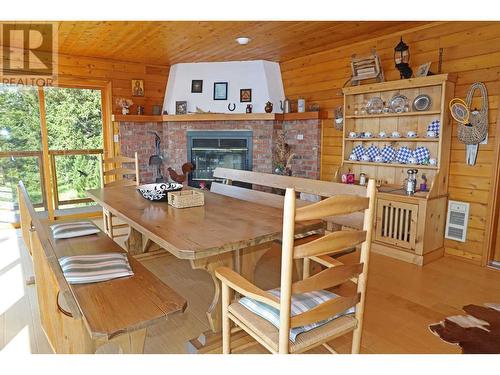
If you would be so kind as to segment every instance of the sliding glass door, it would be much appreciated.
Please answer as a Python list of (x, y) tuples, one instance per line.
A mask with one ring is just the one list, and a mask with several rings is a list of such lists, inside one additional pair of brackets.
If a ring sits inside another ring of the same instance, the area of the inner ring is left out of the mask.
[(40, 125), (40, 116), (38, 90), (34, 88), (20, 88), (4, 85), (0, 89), (0, 223), (11, 223), (18, 222), (17, 189), (18, 180), (23, 180), (35, 207), (46, 209), (46, 196), (43, 181), (43, 170)]
[(101, 183), (100, 172), (100, 162), (103, 149), (103, 126), (101, 104), (101, 91), (96, 89), (78, 88), (59, 88), (48, 88), (44, 90), (47, 131), (49, 153), (52, 175), (51, 181), (54, 204), (56, 210), (85, 206), (91, 204), (91, 200), (85, 197), (85, 190), (99, 187)]
[(41, 210), (48, 210), (50, 217), (62, 215), (66, 212), (74, 213), (89, 211), (87, 206), (92, 204), (85, 196), (85, 190), (100, 186), (100, 159), (103, 152), (103, 128), (102, 89), (57, 87), (41, 89), (0, 85), (0, 223), (18, 223), (18, 210), (16, 184), (22, 179), (34, 203)]

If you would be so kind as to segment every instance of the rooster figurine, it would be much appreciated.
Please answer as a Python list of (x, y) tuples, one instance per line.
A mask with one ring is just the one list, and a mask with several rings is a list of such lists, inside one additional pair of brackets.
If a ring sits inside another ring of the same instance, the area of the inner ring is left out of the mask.
[(183, 164), (181, 168), (182, 170), (182, 174), (179, 174), (174, 170), (171, 167), (167, 168), (167, 170), (172, 180), (178, 183), (183, 184), (187, 179), (188, 174), (194, 170), (195, 170), (195, 165), (189, 162)]

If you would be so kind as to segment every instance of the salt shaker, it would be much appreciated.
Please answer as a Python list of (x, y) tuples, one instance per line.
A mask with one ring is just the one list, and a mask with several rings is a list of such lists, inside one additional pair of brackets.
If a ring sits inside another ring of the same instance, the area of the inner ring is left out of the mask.
[(363, 185), (362, 186), (366, 185), (366, 174), (364, 173), (360, 173), (359, 180), (359, 185)]

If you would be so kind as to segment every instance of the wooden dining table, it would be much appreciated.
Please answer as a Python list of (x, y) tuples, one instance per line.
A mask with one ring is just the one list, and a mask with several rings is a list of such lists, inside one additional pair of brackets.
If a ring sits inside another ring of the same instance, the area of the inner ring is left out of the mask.
[[(203, 190), (205, 202), (203, 206), (179, 209), (171, 206), (166, 202), (153, 202), (146, 199), (133, 187), (108, 187), (87, 191), (87, 196), (132, 227), (125, 245), (130, 254), (135, 255), (150, 251), (153, 244), (169, 252), (178, 258), (188, 260), (193, 269), (202, 269), (209, 273), (214, 283), (214, 293), (212, 301), (206, 314), (212, 331), (217, 333), (221, 328), (220, 285), (215, 275), (215, 269), (220, 266), (231, 267), (252, 282), (257, 261), (269, 250), (272, 242), (281, 238), (283, 209), (254, 203)], [(323, 227), (321, 220), (296, 223), (296, 235), (319, 229)]]

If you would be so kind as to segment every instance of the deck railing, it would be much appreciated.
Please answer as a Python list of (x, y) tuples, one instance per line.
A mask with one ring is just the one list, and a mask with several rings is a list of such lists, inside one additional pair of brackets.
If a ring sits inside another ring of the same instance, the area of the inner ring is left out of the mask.
[[(56, 158), (68, 156), (89, 155), (99, 155), (99, 169), (103, 153), (103, 149), (85, 149), (83, 150), (49, 150), (49, 157), (51, 176), (50, 187), (46, 186), (44, 175), (44, 168), (42, 151), (0, 151), (0, 160), (5, 159), (10, 159), (14, 161), (19, 158), (36, 158), (37, 161), (39, 181), (37, 181), (40, 185), (40, 200), (34, 203), (34, 207), (47, 209), (46, 189), (51, 188), (54, 205), (54, 209), (58, 209), (62, 206), (93, 202), (88, 198), (79, 198), (61, 199), (60, 196)], [(27, 178), (20, 172), (13, 176), (6, 171), (2, 170), (2, 166), (0, 163), (0, 186), (5, 186), (5, 189), (0, 189), (0, 211), (9, 212), (5, 218), (2, 217), (6, 215), (0, 215), (0, 221), (6, 221), (7, 216), (13, 221), (17, 221), (18, 202), (17, 201), (16, 188), (18, 180)]]

